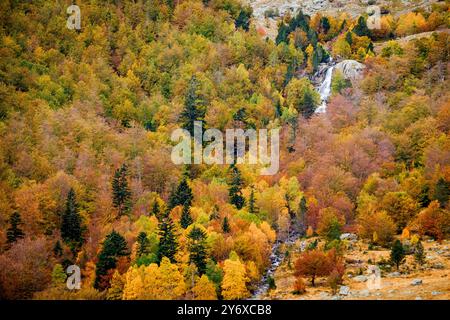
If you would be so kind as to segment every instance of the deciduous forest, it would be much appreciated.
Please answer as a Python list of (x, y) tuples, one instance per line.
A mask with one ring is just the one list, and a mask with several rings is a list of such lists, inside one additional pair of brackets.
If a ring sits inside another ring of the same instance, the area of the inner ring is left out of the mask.
[[(277, 36), (272, 40), (253, 24), (252, 7), (238, 0), (192, 0), (80, 1), (81, 29), (66, 28), (68, 1), (27, 1), (3, 0), (0, 9), (0, 299), (171, 299), (228, 300), (252, 298), (261, 286), (267, 286), (266, 298), (283, 298), (279, 288), (297, 298), (319, 286), (335, 295), (349, 279), (352, 252), (359, 246), (370, 255), (371, 250), (387, 252), (387, 260), (371, 261), (387, 273), (396, 271), (406, 275), (433, 267), (425, 252), (431, 243), (445, 248), (450, 234), (450, 138), (449, 42), (450, 6), (448, 0), (397, 15), (384, 12), (379, 29), (368, 29), (368, 14), (358, 16), (294, 13), (279, 17)], [(280, 129), (280, 170), (273, 176), (261, 176), (258, 165), (243, 164), (217, 165), (200, 164), (176, 165), (171, 161), (171, 132), (179, 127), (192, 131), (193, 121), (203, 121), (205, 128)], [(326, 113), (315, 112), (322, 102), (314, 78), (327, 63), (354, 60), (365, 66), (359, 77), (351, 78), (335, 67)], [(67, 266), (76, 265), (81, 269), (81, 289), (67, 289)], [(292, 282), (278, 280), (279, 273), (266, 274), (275, 257), (282, 257), (282, 268)], [(442, 269), (450, 268), (449, 254), (443, 253)]]

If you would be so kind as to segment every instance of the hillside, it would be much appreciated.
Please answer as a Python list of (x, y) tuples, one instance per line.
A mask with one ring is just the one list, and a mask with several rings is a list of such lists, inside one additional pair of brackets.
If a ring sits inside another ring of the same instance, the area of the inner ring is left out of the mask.
[[(298, 2), (253, 2), (251, 6), (237, 0), (84, 1), (77, 6), (64, 0), (0, 1), (0, 299), (137, 300), (240, 300), (254, 298), (287, 299), (378, 299), (447, 299), (450, 292), (448, 285), (450, 224), (450, 126), (449, 53), (450, 1), (415, 1), (415, 11), (408, 9), (409, 2), (394, 1), (380, 19), (380, 28), (371, 29), (361, 1), (303, 1), (306, 10), (268, 19), (272, 26), (267, 30), (258, 26), (266, 7), (293, 8)], [(369, 261), (383, 270), (383, 288), (376, 294), (361, 292), (365, 284), (353, 282), (354, 276), (367, 272)], [(349, 289), (352, 295), (330, 295), (332, 291)], [(422, 285), (408, 287), (414, 277), (423, 280)], [(390, 278), (396, 263), (401, 274)], [(310, 280), (317, 279), (317, 288)]]

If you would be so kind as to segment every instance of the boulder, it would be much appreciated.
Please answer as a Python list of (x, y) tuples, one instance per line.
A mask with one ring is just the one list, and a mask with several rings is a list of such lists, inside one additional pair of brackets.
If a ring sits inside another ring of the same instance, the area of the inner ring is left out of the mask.
[(363, 70), (365, 69), (365, 65), (358, 62), (359, 61), (351, 60), (344, 60), (335, 65), (335, 69), (339, 70), (343, 75), (345, 79), (352, 80), (354, 80), (361, 79)]
[(350, 233), (344, 233), (340, 235), (340, 240), (357, 240), (358, 238), (356, 234)]
[(414, 279), (411, 283), (411, 285), (415, 286), (420, 285), (422, 285), (423, 281), (420, 279)]
[(339, 291), (339, 295), (349, 295), (350, 291), (350, 288), (347, 286), (341, 286)]

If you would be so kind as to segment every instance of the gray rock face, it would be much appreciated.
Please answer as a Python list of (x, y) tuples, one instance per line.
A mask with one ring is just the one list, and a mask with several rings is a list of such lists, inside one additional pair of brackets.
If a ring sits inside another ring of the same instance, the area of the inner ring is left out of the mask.
[(354, 277), (353, 280), (359, 282), (366, 282), (368, 278), (367, 277), (363, 275), (361, 275)]
[(343, 295), (345, 296), (349, 295), (350, 291), (350, 288), (347, 286), (341, 286), (339, 291), (339, 295)]
[(354, 60), (345, 60), (341, 62), (337, 64), (336, 63), (335, 69), (340, 71), (343, 75), (345, 79), (354, 80), (361, 79), (363, 70), (365, 69), (365, 65), (362, 64)]
[(350, 233), (344, 233), (340, 235), (340, 240), (357, 240), (358, 238), (356, 234)]
[(420, 279), (414, 279), (411, 283), (411, 285), (415, 286), (420, 285), (422, 285), (423, 281)]

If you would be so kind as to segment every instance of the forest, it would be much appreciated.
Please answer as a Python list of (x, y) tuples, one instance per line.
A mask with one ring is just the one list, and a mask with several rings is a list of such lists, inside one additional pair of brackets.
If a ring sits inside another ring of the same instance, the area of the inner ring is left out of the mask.
[[(430, 238), (440, 243), (450, 238), (450, 129), (449, 50), (450, 2), (442, 1), (425, 10), (410, 11), (397, 16), (388, 13), (381, 16), (381, 29), (370, 30), (367, 25), (368, 16), (287, 14), (280, 20), (276, 39), (268, 39), (252, 22), (252, 8), (238, 0), (162, 0), (108, 1), (88, 0), (80, 2), (81, 30), (66, 28), (68, 1), (29, 1), (3, 0), (0, 7), (0, 299), (52, 299), (125, 300), (160, 299), (234, 300), (251, 298), (271, 263), (272, 247), (293, 237), (322, 240), (324, 246), (310, 245), (292, 264), (291, 273), (298, 279), (291, 290), (300, 294), (322, 276), (334, 292), (346, 274), (344, 233), (355, 234), (370, 247), (390, 249), (393, 263), (398, 268), (403, 262), (404, 238), (420, 263), (422, 241)], [(248, 164), (214, 165), (201, 164), (175, 165), (171, 160), (171, 133), (180, 126), (192, 133), (194, 121), (203, 121), (205, 128), (280, 129), (280, 169), (276, 175), (262, 177), (258, 166)], [(336, 70), (326, 113), (314, 113), (322, 101), (311, 78), (331, 56), (335, 62), (350, 59), (366, 65), (361, 80), (350, 80)], [(68, 290), (66, 269), (73, 264), (81, 269), (81, 289)], [(395, 39), (426, 32), (430, 35), (402, 42)]]

